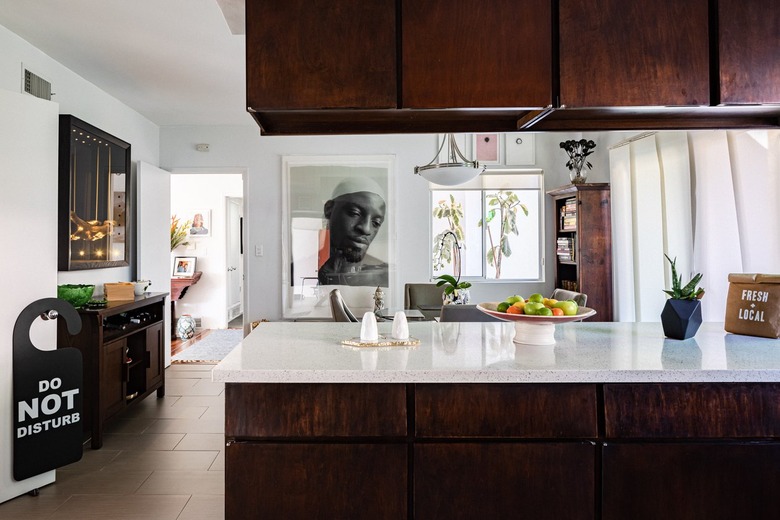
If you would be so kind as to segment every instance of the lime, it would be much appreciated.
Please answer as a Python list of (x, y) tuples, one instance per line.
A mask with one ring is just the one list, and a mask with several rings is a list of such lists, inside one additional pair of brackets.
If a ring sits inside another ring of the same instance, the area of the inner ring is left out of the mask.
[(547, 307), (542, 307), (542, 308), (538, 310), (537, 315), (542, 316), (552, 316), (553, 314), (551, 309)]
[(540, 310), (545, 308), (541, 302), (527, 302), (524, 307), (524, 313), (527, 315), (538, 315)]
[(528, 299), (529, 302), (542, 303), (544, 300), (544, 296), (538, 293), (533, 293)]
[(500, 312), (506, 312), (509, 307), (511, 304), (505, 301), (506, 302), (502, 302), (497, 305), (497, 311)]

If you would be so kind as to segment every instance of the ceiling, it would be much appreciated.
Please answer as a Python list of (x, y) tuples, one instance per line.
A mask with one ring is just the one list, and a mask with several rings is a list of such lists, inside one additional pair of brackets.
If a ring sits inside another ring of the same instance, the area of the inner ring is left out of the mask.
[[(243, 18), (244, 0), (0, 0), (0, 24), (16, 34), (58, 62), (135, 110), (159, 126), (182, 125), (255, 125), (246, 110)], [(56, 95), (57, 85), (53, 83), (52, 88)]]

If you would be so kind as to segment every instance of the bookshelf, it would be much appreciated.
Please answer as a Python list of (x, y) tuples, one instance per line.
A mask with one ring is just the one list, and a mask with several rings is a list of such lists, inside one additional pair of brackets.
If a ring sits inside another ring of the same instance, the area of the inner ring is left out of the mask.
[(597, 313), (590, 321), (612, 321), (612, 277), (610, 188), (608, 183), (587, 183), (566, 185), (546, 192), (554, 200), (555, 258), (555, 287), (588, 294), (587, 306), (595, 309)]

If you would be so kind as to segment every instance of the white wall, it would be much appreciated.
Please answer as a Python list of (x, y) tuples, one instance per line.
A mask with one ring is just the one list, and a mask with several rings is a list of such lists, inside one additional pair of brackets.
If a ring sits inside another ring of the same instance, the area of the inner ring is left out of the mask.
[[(246, 254), (245, 305), (245, 322), (260, 319), (279, 320), (282, 314), (281, 279), (282, 266), (281, 233), (282, 157), (286, 155), (395, 155), (397, 171), (393, 180), (397, 204), (389, 218), (395, 218), (397, 287), (392, 287), (386, 297), (390, 306), (403, 306), (402, 289), (405, 282), (425, 282), (430, 280), (430, 208), (428, 183), (412, 173), (414, 166), (429, 162), (437, 150), (437, 136), (433, 134), (346, 136), (271, 137), (262, 135), (256, 126), (237, 127), (166, 127), (161, 129), (161, 167), (171, 170), (190, 167), (207, 168), (241, 167), (247, 170), (244, 193), (245, 205), (245, 248)], [(565, 153), (558, 147), (561, 140), (579, 138), (582, 134), (549, 133), (536, 135), (536, 167), (545, 170), (545, 190), (569, 183)], [(475, 284), (471, 291), (473, 301), (487, 301), (501, 299), (512, 293), (551, 292), (554, 281), (551, 261), (554, 257), (552, 234), (548, 233), (546, 281), (540, 284), (524, 284), (497, 282)], [(623, 133), (583, 135), (598, 142), (597, 150), (591, 157), (594, 168), (589, 174), (589, 181), (608, 182), (609, 176), (607, 147), (612, 143), (625, 137)], [(195, 150), (196, 143), (209, 143), (210, 150), (207, 154)], [(551, 222), (552, 203), (546, 200), (546, 223)], [(254, 256), (255, 246), (263, 246), (263, 256)]]
[(210, 169), (198, 173), (184, 174), (175, 170), (171, 176), (171, 212), (184, 220), (191, 217), (193, 210), (203, 209), (210, 210), (210, 236), (193, 236), (188, 239), (189, 245), (176, 248), (171, 254), (170, 272), (172, 272), (174, 256), (193, 256), (197, 258), (196, 270), (203, 273), (198, 283), (189, 287), (184, 297), (175, 303), (177, 317), (185, 313), (201, 319), (201, 327), (205, 329), (214, 329), (227, 328), (227, 309), (226, 218), (226, 197), (243, 197), (243, 180), (241, 174), (229, 173), (207, 173)]
[[(155, 165), (159, 165), (159, 128), (153, 123), (48, 56), (4, 27), (0, 27), (0, 89), (16, 92), (22, 92), (23, 66), (52, 83), (53, 101), (59, 103), (59, 114), (71, 114), (131, 144), (131, 157), (133, 173), (139, 160)], [(104, 282), (129, 281), (135, 276), (132, 265), (128, 267), (106, 269), (59, 272), (58, 283), (93, 283), (102, 288)], [(57, 145), (50, 153), (57, 154)], [(133, 216), (136, 210), (131, 209)], [(156, 194), (146, 194), (152, 197)]]

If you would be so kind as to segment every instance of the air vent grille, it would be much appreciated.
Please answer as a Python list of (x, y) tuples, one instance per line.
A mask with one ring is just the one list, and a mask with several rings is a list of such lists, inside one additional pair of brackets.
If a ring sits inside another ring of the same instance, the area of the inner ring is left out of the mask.
[(24, 90), (25, 92), (42, 99), (51, 100), (51, 83), (26, 69), (24, 71)]

